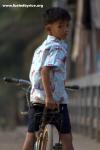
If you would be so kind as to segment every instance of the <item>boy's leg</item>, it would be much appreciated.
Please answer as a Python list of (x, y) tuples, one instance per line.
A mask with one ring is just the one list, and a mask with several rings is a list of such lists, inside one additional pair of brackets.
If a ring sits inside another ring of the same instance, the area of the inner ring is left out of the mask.
[(27, 132), (25, 140), (23, 145), (22, 150), (33, 150), (34, 144), (36, 140), (35, 134), (30, 132)]
[(38, 131), (41, 118), (42, 117), (36, 118), (35, 119), (34, 114), (38, 113), (43, 111), (44, 107), (41, 107), (41, 109), (38, 105), (37, 107), (33, 108), (35, 107), (31, 107), (28, 113), (28, 131), (26, 135), (25, 142), (24, 142), (22, 150), (33, 150), (33, 146), (36, 140), (35, 133), (35, 131)]
[(60, 110), (62, 117), (61, 127), (59, 131), (60, 133), (60, 138), (63, 146), (63, 150), (74, 150), (72, 142), (71, 126), (69, 115), (68, 108), (67, 109), (67, 104), (61, 104), (60, 109)]
[(70, 134), (61, 134), (60, 137), (62, 143), (63, 149), (64, 150), (74, 150), (72, 142), (72, 135)]

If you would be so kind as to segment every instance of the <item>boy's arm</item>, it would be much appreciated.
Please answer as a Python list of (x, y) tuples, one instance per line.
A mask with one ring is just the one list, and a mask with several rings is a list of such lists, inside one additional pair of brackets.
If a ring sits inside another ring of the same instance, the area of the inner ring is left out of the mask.
[(45, 93), (46, 97), (45, 100), (45, 104), (47, 108), (54, 109), (58, 107), (58, 105), (53, 99), (52, 91), (51, 88), (50, 79), (50, 75), (51, 67), (45, 67), (47, 66), (43, 67), (41, 70), (41, 73), (42, 81)]

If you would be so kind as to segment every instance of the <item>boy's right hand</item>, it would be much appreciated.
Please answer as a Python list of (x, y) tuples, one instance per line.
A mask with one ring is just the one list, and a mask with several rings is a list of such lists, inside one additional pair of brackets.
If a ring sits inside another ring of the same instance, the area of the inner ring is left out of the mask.
[(49, 109), (53, 109), (51, 110), (59, 108), (59, 103), (56, 102), (52, 99), (54, 98), (46, 98), (45, 101), (45, 107)]

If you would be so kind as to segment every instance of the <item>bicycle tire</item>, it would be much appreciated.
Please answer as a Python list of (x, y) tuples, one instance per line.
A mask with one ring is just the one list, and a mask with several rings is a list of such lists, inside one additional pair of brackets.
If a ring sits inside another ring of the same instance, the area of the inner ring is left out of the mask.
[(41, 150), (41, 146), (42, 140), (43, 137), (41, 136), (39, 136), (36, 142), (33, 150)]
[(58, 131), (54, 125), (49, 124), (48, 123), (45, 127), (43, 134), (43, 138), (41, 144), (41, 149), (39, 150), (53, 150), (53, 145), (54, 147), (55, 143), (59, 143), (59, 135)]
[(41, 141), (39, 139), (38, 142), (37, 140), (33, 149), (34, 150), (40, 150), (41, 148)]

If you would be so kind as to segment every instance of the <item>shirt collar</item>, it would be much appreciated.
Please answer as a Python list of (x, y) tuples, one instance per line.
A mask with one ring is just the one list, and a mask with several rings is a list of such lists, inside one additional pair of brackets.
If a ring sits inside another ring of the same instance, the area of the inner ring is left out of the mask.
[(67, 45), (65, 41), (64, 40), (60, 40), (55, 37), (56, 36), (48, 35), (46, 41), (48, 42), (56, 40), (56, 41), (60, 43), (65, 47), (63, 48), (67, 48)]
[(55, 37), (51, 35), (48, 35), (47, 37), (47, 41), (48, 41), (56, 40), (61, 41)]
[(62, 43), (66, 43), (65, 42), (64, 40), (60, 40), (54, 36), (50, 35), (47, 36), (47, 41), (50, 41), (55, 40)]

